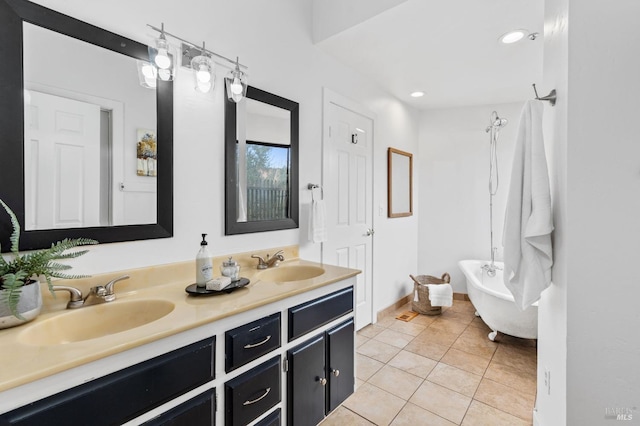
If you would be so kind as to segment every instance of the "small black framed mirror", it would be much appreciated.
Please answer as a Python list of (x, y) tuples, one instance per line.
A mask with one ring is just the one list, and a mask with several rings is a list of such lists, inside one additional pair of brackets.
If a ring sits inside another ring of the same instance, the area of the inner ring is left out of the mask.
[(298, 228), (299, 218), (298, 193), (299, 119), (299, 103), (253, 87), (249, 85), (246, 96), (238, 104), (229, 99), (225, 94), (225, 234), (229, 235)]

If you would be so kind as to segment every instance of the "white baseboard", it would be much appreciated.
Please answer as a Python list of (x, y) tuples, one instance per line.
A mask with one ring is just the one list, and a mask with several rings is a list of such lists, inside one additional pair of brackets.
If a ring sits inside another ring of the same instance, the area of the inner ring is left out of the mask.
[(542, 426), (542, 425), (539, 420), (537, 412), (537, 408), (534, 408), (533, 411), (533, 426)]

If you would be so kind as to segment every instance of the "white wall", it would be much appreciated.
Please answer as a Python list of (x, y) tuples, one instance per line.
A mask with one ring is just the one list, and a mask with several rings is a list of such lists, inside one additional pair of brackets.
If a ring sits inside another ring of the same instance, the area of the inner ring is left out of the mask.
[[(302, 257), (312, 260), (320, 260), (320, 245), (307, 243), (308, 211), (304, 206), (312, 201), (306, 183), (321, 183), (322, 123), (322, 86), (327, 87), (362, 104), (377, 115), (375, 126), (374, 206), (386, 205), (386, 147), (391, 146), (417, 153), (417, 118), (416, 113), (363, 77), (341, 65), (313, 46), (311, 39), (311, 0), (245, 0), (230, 2), (220, 0), (185, 4), (164, 0), (92, 2), (90, 6), (83, 0), (38, 0), (40, 4), (106, 29), (145, 43), (150, 43), (157, 34), (146, 27), (146, 23), (158, 26), (164, 21), (166, 30), (196, 43), (204, 40), (208, 48), (229, 57), (239, 55), (241, 63), (249, 65), (249, 84), (300, 103), (300, 171), (301, 229), (224, 237), (224, 118), (222, 78), (228, 70), (218, 65), (216, 85), (213, 94), (205, 95), (194, 92), (190, 70), (179, 69), (174, 88), (174, 237), (170, 239), (108, 244), (91, 248), (91, 252), (73, 262), (75, 273), (97, 273), (193, 259), (197, 252), (201, 233), (208, 233), (209, 247), (213, 255), (254, 250), (283, 245), (300, 244)], [(385, 220), (386, 207), (382, 216), (376, 216), (374, 225), (379, 226), (374, 241), (377, 276), (375, 298), (381, 307), (391, 304), (388, 294), (410, 293), (409, 273), (416, 271), (416, 218)], [(397, 271), (387, 270), (386, 265), (402, 267)]]
[(640, 196), (640, 147), (635, 123), (640, 112), (637, 101), (640, 94), (640, 56), (633, 54), (640, 46), (640, 35), (634, 31), (634, 24), (640, 13), (640, 4), (632, 0), (623, 0), (606, 4), (595, 0), (547, 0), (545, 38), (545, 85), (557, 87), (559, 100), (556, 108), (545, 115), (545, 129), (551, 129), (553, 145), (554, 218), (556, 225), (554, 236), (555, 265), (553, 271), (554, 284), (540, 302), (539, 370), (549, 366), (552, 374), (550, 395), (543, 389), (540, 370), (538, 376), (538, 422), (542, 425), (607, 424), (606, 410), (630, 410), (635, 425), (639, 419), (640, 371), (637, 364), (640, 354), (640, 316), (637, 303), (640, 293), (633, 267), (640, 255)]
[[(567, 160), (567, 209), (568, 215), (567, 254), (567, 420), (568, 424), (586, 424), (603, 419), (605, 408), (636, 408), (633, 414), (634, 422), (640, 422), (640, 369), (637, 364), (640, 357), (640, 308), (640, 288), (634, 267), (640, 256), (640, 147), (637, 124), (640, 111), (638, 100), (640, 96), (640, 34), (636, 31), (640, 8), (640, 3), (634, 0), (621, 0), (605, 3), (595, 0), (570, 1), (569, 20), (568, 68), (569, 72)], [(594, 97), (594, 89), (597, 85), (603, 88)]]
[(504, 104), (424, 111), (420, 121), (419, 192), (420, 206), (418, 256), (418, 273), (440, 276), (444, 272), (451, 274), (454, 292), (466, 293), (466, 282), (457, 265), (458, 260), (469, 259), (490, 260), (489, 194), (488, 190), (489, 168), (489, 134), (485, 132), (492, 111), (496, 111), (499, 116), (508, 119), (508, 124), (500, 132), (497, 144), (499, 183), (493, 209), (494, 247), (498, 248), (497, 259), (502, 260), (502, 232), (506, 199), (508, 191), (514, 147), (522, 103)]
[[(544, 107), (543, 129), (551, 179), (554, 230), (553, 235), (554, 264), (552, 270), (552, 285), (542, 294), (539, 304), (537, 394), (535, 417), (539, 425), (550, 426), (567, 424), (567, 331), (568, 257), (568, 186), (567, 182), (568, 166), (567, 160), (568, 132), (567, 111), (569, 106), (568, 65), (568, 47), (569, 43), (568, 10), (569, 0), (546, 0), (545, 5), (545, 22), (544, 81), (540, 88), (545, 94), (553, 88), (557, 91), (558, 100), (554, 108), (548, 105)], [(549, 393), (544, 385), (545, 369), (551, 373), (551, 388)], [(588, 377), (592, 372), (584, 372)], [(591, 420), (600, 420), (601, 416)]]
[[(374, 226), (375, 230), (374, 241), (374, 312), (382, 310), (413, 291), (413, 283), (408, 274), (415, 275), (419, 270), (418, 253), (418, 224), (420, 215), (419, 194), (420, 183), (417, 171), (419, 162), (418, 145), (418, 114), (395, 99), (386, 99), (380, 98), (371, 104), (370, 108), (377, 116), (374, 131)], [(389, 146), (413, 154), (414, 167), (413, 180), (414, 186), (413, 215), (408, 217), (387, 218), (387, 150)], [(387, 122), (394, 123), (390, 127)]]

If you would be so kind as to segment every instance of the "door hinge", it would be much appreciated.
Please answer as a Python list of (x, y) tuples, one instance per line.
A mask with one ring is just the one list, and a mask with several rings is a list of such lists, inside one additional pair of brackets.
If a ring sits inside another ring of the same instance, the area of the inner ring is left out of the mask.
[(217, 391), (215, 392), (214, 403), (214, 412), (217, 412), (218, 410), (218, 400), (219, 396)]
[(333, 137), (332, 136), (332, 127), (330, 126), (329, 125), (328, 130), (329, 138)]
[(289, 364), (288, 359), (285, 358), (283, 364), (283, 372), (285, 372), (285, 373), (289, 371)]

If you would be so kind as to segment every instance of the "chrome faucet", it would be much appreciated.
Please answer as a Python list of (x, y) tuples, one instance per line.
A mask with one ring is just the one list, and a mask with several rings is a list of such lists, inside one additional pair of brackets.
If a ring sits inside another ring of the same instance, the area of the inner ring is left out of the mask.
[(266, 269), (272, 267), (277, 267), (280, 261), (284, 261), (283, 250), (280, 250), (271, 257), (267, 253), (266, 260), (257, 255), (253, 255), (250, 257), (258, 259), (257, 269)]
[(497, 247), (492, 247), (491, 254), (491, 262), (488, 264), (484, 264), (481, 269), (486, 271), (488, 276), (493, 278), (496, 274), (497, 269), (498, 270), (502, 270), (502, 268), (495, 264), (495, 255), (498, 249)]
[(70, 293), (70, 297), (69, 301), (67, 305), (67, 309), (73, 309), (83, 307), (84, 301), (81, 291), (75, 287), (58, 285), (52, 286), (52, 291), (67, 291)]
[(68, 291), (70, 294), (70, 299), (67, 305), (67, 309), (73, 309), (105, 302), (110, 302), (116, 299), (115, 290), (114, 292), (115, 283), (130, 278), (130, 275), (125, 275), (112, 280), (103, 286), (101, 285), (91, 287), (88, 295), (83, 298), (81, 291), (75, 287), (67, 286), (53, 286), (52, 291)]

